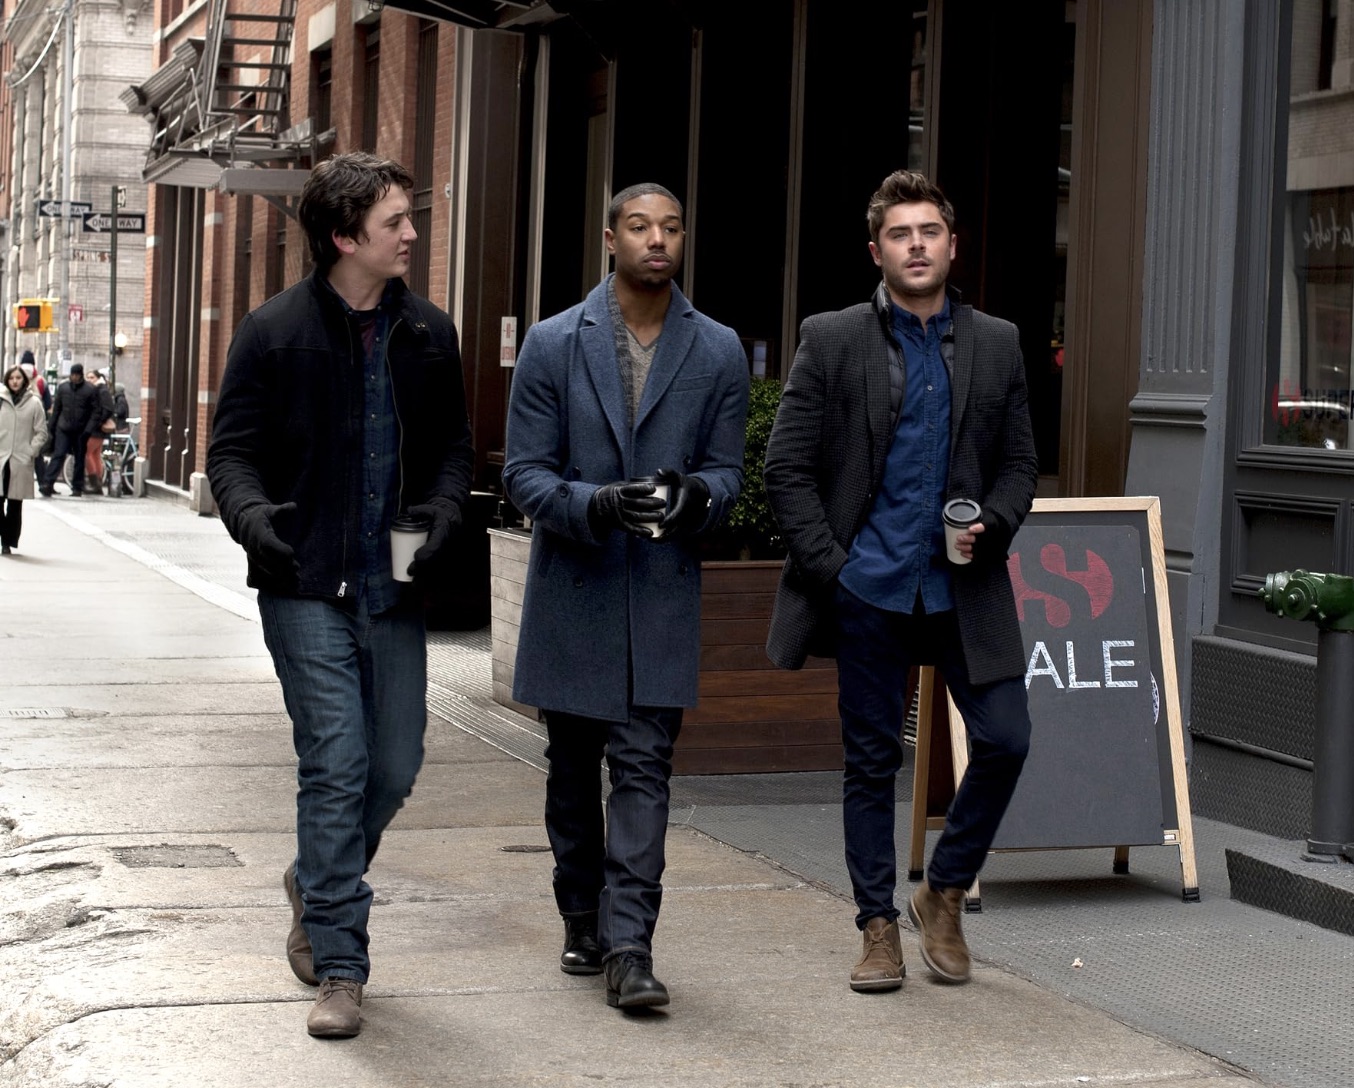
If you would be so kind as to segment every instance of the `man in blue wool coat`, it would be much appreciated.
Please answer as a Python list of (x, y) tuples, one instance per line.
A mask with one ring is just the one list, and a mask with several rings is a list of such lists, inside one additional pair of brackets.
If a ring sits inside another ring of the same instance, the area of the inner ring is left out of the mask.
[[(684, 234), (680, 201), (660, 185), (640, 184), (620, 192), (609, 207), (605, 240), (616, 270), (580, 304), (529, 329), (513, 377), (503, 481), (506, 493), (534, 525), (513, 690), (514, 699), (542, 708), (548, 734), (545, 820), (555, 859), (554, 890), (566, 933), (560, 969), (575, 975), (605, 973), (607, 1004), (624, 1009), (668, 1004), (668, 991), (653, 974), (652, 940), (660, 905), (672, 755), (685, 708), (696, 705), (700, 607), (699, 537), (722, 521), (741, 490), (749, 373), (737, 334), (696, 311), (672, 282), (681, 262)], [(599, 765), (605, 752), (611, 783), (604, 826)]]

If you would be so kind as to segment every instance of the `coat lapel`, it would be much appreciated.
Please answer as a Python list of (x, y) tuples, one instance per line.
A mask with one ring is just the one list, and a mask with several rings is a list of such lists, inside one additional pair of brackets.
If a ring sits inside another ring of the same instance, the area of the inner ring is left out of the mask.
[(690, 351), (696, 335), (696, 322), (691, 319), (694, 309), (674, 283), (671, 288), (672, 294), (655, 355), (640, 401), (636, 423), (636, 430), (658, 403), (680, 370)]
[(587, 369), (600, 404), (620, 450), (627, 461), (630, 449), (628, 411), (621, 383), (615, 344), (615, 335), (607, 303), (608, 278), (586, 296), (579, 336)]

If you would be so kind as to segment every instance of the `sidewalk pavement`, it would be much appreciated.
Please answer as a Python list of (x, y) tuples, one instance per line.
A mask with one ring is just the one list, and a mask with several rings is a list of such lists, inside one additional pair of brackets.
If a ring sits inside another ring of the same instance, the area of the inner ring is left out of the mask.
[[(877, 1086), (1144, 1085), (1190, 1088), (1252, 1083), (1301, 1086), (1346, 1084), (1354, 939), (1232, 903), (1201, 856), (1202, 905), (1182, 905), (1162, 858), (1148, 859), (1127, 879), (1016, 864), (1035, 855), (997, 856), (984, 875), (984, 912), (965, 920), (979, 963), (967, 987), (933, 982), (906, 930), (907, 985), (895, 995), (853, 995), (845, 982), (860, 945), (842, 880), (830, 776), (777, 775), (675, 780), (664, 909), (655, 944), (656, 969), (674, 994), (668, 1010), (635, 1017), (605, 1007), (600, 980), (562, 975), (542, 810), (539, 729), (490, 702), (486, 635), (434, 635), (427, 764), (373, 865), (372, 971), (358, 1040), (317, 1041), (304, 1034), (311, 991), (291, 977), (282, 951), (290, 917), (280, 877), (293, 852), (295, 775), (288, 723), (244, 577), (244, 560), (219, 523), (162, 500), (88, 498), (27, 503), (21, 551), (0, 561), (0, 627), (7, 651), (0, 721), (0, 1085), (24, 1088), (75, 1086), (489, 1085)], [(1164, 1030), (1134, 1016), (1135, 976), (1182, 1011)], [(1291, 1018), (1266, 1000), (1291, 982), (1306, 996)], [(1114, 933), (1091, 919), (1109, 907)]]

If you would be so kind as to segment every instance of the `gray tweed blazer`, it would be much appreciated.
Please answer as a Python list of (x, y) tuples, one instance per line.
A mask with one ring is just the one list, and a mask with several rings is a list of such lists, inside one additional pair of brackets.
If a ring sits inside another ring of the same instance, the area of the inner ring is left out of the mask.
[[(764, 474), (769, 500), (789, 551), (776, 599), (767, 646), (768, 657), (782, 668), (799, 669), (808, 654), (834, 655), (831, 599), (851, 545), (869, 513), (883, 473), (893, 433), (898, 369), (893, 368), (895, 391), (890, 392), (890, 356), (899, 350), (889, 327), (887, 298), (882, 285), (873, 302), (807, 318), (770, 438)], [(1030, 508), (1036, 488), (1038, 465), (1031, 427), (1023, 363), (1016, 326), (963, 305), (951, 289), (952, 344), (942, 345), (951, 383), (951, 450), (947, 496), (975, 498), (982, 504), (985, 531), (977, 537), (972, 564), (953, 568), (953, 588), (966, 665), (972, 682), (985, 683), (1023, 674), (1026, 666), (1005, 551)]]

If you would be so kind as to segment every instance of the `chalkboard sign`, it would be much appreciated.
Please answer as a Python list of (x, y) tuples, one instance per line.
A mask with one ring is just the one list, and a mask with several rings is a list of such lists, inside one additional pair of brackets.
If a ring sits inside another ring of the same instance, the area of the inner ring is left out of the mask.
[[(1183, 742), (1158, 501), (1154, 498), (1039, 500), (1013, 542), (1008, 561), (1028, 663), (1025, 677), (1033, 728), (1030, 755), (992, 848), (1007, 850), (1114, 847), (1116, 871), (1126, 872), (1129, 846), (1170, 845), (1181, 850), (1183, 897), (1198, 900)], [(911, 877), (919, 879), (925, 828), (943, 826), (942, 810), (967, 764), (966, 733), (957, 709), (948, 701), (948, 738), (937, 738), (933, 722), (946, 716), (930, 713), (932, 677), (922, 676), (925, 713), (919, 714)], [(948, 740), (949, 761), (933, 752), (937, 740)]]

